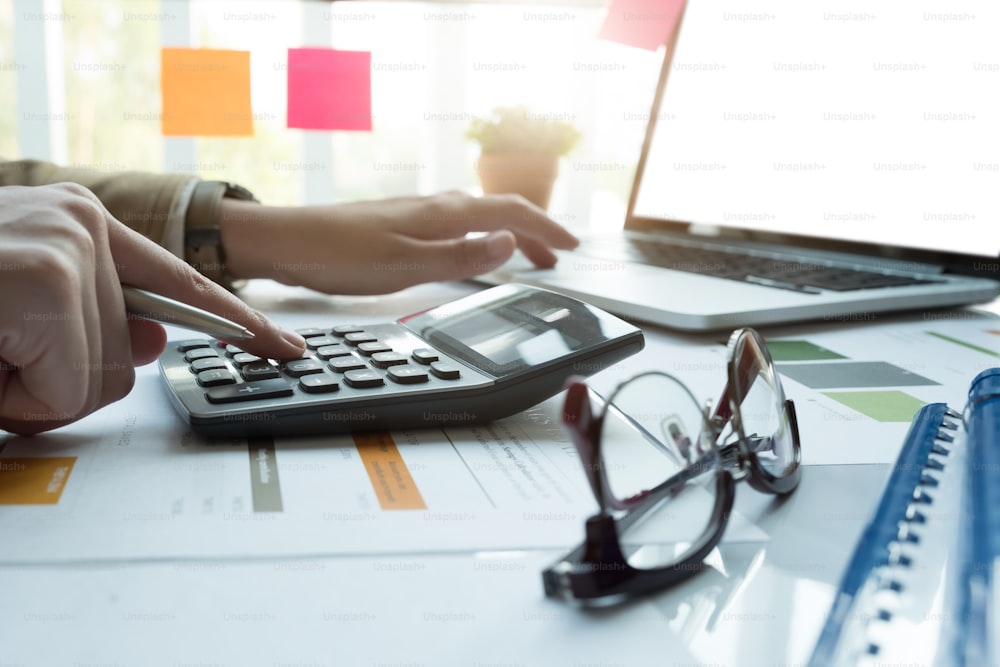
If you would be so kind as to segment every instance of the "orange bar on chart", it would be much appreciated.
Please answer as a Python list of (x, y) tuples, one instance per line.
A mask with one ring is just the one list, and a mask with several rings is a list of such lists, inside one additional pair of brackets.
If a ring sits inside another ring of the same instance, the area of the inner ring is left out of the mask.
[(426, 505), (411, 475), (402, 458), (390, 433), (386, 432), (366, 432), (353, 435), (354, 442), (367, 472), (380, 504), (383, 510), (401, 510), (426, 509)]
[(180, 48), (163, 48), (161, 55), (162, 133), (169, 136), (249, 136), (253, 134), (250, 86), (250, 53), (245, 51)]
[(41, 505), (58, 503), (76, 460), (76, 457), (20, 457), (18, 458), (0, 458), (0, 505)]

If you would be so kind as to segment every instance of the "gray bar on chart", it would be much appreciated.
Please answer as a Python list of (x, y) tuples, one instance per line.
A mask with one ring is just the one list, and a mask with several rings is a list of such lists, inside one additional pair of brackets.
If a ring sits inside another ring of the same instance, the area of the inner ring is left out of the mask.
[(780, 374), (813, 389), (865, 388), (939, 385), (939, 383), (886, 362), (872, 361), (868, 362), (793, 363), (775, 364)]
[(283, 511), (280, 483), (273, 439), (269, 437), (262, 437), (248, 439), (248, 447), (251, 476), (252, 504), (254, 512), (279, 512)]

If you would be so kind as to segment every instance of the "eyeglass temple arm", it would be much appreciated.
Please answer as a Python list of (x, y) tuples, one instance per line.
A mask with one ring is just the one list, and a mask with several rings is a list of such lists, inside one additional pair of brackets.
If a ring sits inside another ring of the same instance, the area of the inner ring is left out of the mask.
[(599, 437), (600, 421), (594, 417), (589, 395), (589, 390), (582, 378), (574, 376), (568, 379), (565, 384), (566, 392), (562, 416), (563, 422), (577, 450), (584, 467), (587, 479), (603, 513), (606, 507), (606, 494), (598, 472), (600, 468), (600, 454), (596, 445)]
[[(757, 375), (760, 371), (760, 366), (753, 355), (748, 354), (741, 356), (736, 368), (739, 387), (749, 387), (751, 378)], [(726, 421), (732, 417), (730, 394), (732, 390), (731, 383), (727, 380), (711, 418)], [(736, 397), (737, 403), (741, 403), (745, 395)]]

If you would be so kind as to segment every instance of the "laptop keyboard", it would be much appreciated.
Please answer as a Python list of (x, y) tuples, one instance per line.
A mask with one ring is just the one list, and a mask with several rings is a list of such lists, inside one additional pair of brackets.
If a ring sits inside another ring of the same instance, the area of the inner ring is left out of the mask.
[(814, 263), (759, 256), (717, 249), (673, 244), (653, 240), (628, 238), (616, 249), (613, 244), (603, 245), (597, 254), (607, 257), (610, 250), (617, 260), (645, 264), (778, 288), (817, 293), (821, 290), (845, 291), (926, 284), (940, 282), (936, 280)]

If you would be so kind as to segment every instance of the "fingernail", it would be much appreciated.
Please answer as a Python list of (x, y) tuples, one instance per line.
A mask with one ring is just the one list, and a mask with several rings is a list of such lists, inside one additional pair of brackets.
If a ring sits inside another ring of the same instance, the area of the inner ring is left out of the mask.
[(304, 349), (306, 345), (305, 339), (300, 335), (295, 332), (286, 330), (282, 330), (281, 333), (283, 339), (300, 349)]

